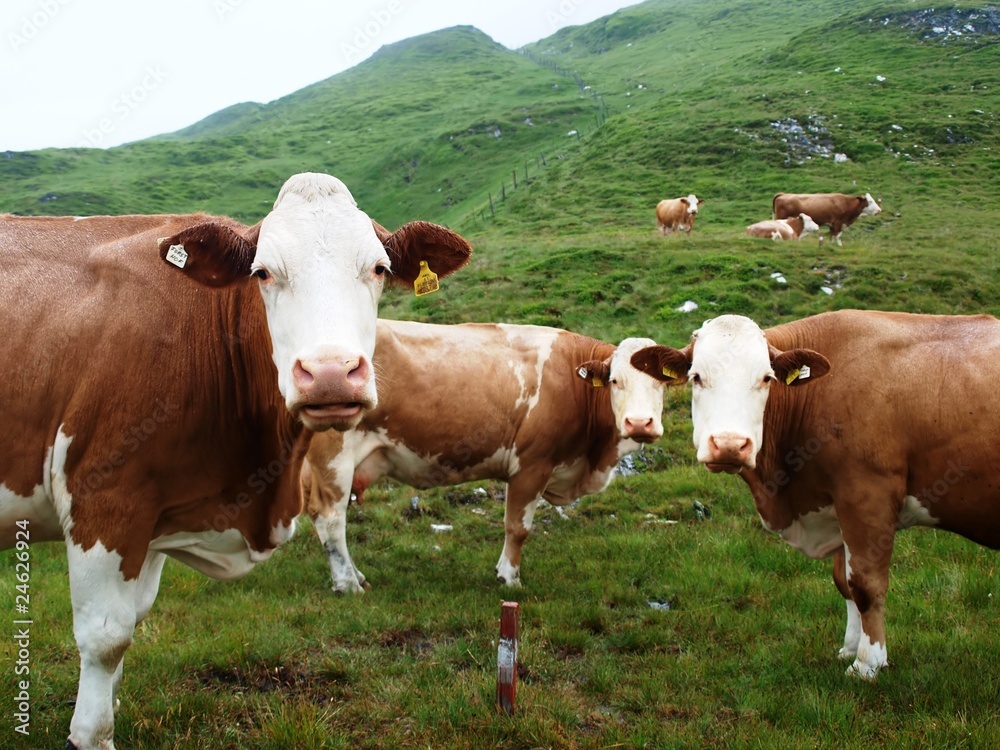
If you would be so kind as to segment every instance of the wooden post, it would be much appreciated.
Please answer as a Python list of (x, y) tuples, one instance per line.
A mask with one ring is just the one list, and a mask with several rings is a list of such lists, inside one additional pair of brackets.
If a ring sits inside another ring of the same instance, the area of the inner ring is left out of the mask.
[(513, 181), (513, 186), (516, 191), (517, 187), (517, 171), (515, 168), (513, 171), (512, 169)]
[(495, 211), (493, 202), (492, 198), (492, 194), (490, 191), (489, 196), (489, 200), (491, 212), (491, 215), (495, 216)]
[(500, 711), (508, 715), (513, 715), (515, 711), (515, 702), (518, 656), (519, 604), (515, 602), (503, 602), (500, 619), (500, 636), (498, 648), (497, 700), (497, 706)]

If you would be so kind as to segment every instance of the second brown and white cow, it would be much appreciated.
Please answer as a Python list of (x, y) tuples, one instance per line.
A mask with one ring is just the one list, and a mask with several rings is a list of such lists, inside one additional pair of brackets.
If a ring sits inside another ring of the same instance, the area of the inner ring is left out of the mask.
[(631, 355), (655, 343), (649, 339), (625, 339), (618, 347), (564, 330), (535, 326), (492, 324), (437, 325), (379, 320), (374, 368), (379, 374), (379, 405), (354, 431), (316, 435), (308, 453), (309, 471), (303, 473), (306, 507), (327, 552), (335, 591), (362, 592), (365, 578), (354, 565), (347, 548), (345, 532), (346, 511), (352, 490), (360, 497), (366, 487), (385, 476), (421, 489), (487, 479), (506, 481), (505, 544), (496, 569), (500, 581), (518, 586), (522, 547), (530, 531), (537, 503), (542, 498), (560, 507), (607, 487), (621, 458), (662, 435), (663, 383), (636, 370), (629, 362)]
[(656, 216), (659, 228), (662, 234), (666, 236), (673, 231), (683, 231), (690, 234), (693, 228), (699, 207), (704, 203), (704, 199), (698, 199), (693, 193), (685, 197), (661, 200), (656, 206)]
[(783, 240), (801, 239), (805, 234), (819, 231), (819, 225), (809, 216), (803, 213), (788, 219), (775, 219), (761, 221), (747, 227), (746, 234), (751, 237), (768, 238), (776, 241)]
[(282, 186), (272, 211), (252, 228), (225, 217), (192, 215), (31, 218), (0, 217), (0, 325), (4, 331), (0, 389), (0, 548), (15, 548), (25, 567), (29, 542), (65, 541), (75, 634), (80, 656), (79, 686), (66, 747), (78, 750), (113, 750), (114, 717), (125, 655), (136, 627), (153, 607), (166, 555), (220, 580), (244, 575), (290, 537), (301, 508), (300, 471), (313, 430), (352, 427), (377, 400), (372, 365), (378, 302), (387, 283), (413, 284), (422, 260), (443, 275), (466, 263), (470, 250), (464, 239), (442, 227), (415, 221), (390, 234), (359, 209), (345, 184), (330, 175), (307, 173), (293, 176)]
[(881, 207), (869, 193), (859, 196), (835, 193), (800, 194), (778, 193), (772, 198), (773, 219), (787, 219), (806, 212), (818, 225), (831, 227), (831, 238), (835, 240), (838, 246), (842, 245), (841, 235), (844, 228), (848, 227), (861, 216), (872, 216), (881, 213)]
[(895, 532), (914, 526), (928, 526), (954, 532), (987, 547), (1000, 548), (1000, 466), (995, 455), (1000, 439), (1000, 404), (996, 392), (1000, 344), (1000, 321), (990, 316), (938, 316), (847, 310), (822, 314), (762, 331), (751, 319), (729, 315), (706, 322), (683, 350), (660, 346), (633, 357), (633, 363), (653, 375), (692, 383), (692, 416), (698, 460), (712, 471), (738, 473), (749, 487), (764, 525), (810, 557), (834, 556), (834, 579), (847, 604), (847, 623), (841, 657), (853, 661), (848, 672), (871, 680), (887, 662), (884, 610)]

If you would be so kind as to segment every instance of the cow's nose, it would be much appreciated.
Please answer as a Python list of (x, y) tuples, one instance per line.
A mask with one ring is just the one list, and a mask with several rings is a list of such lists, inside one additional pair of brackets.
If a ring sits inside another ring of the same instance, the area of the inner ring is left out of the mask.
[(624, 420), (627, 436), (643, 435), (647, 436), (652, 434), (654, 421), (652, 417), (644, 418), (634, 418), (628, 417)]
[(708, 445), (711, 462), (746, 464), (751, 455), (752, 443), (750, 438), (736, 433), (719, 433), (709, 437)]
[(346, 386), (350, 388), (362, 388), (369, 378), (369, 362), (363, 355), (349, 355), (315, 360), (296, 360), (293, 370), (294, 383), (301, 393), (308, 396), (313, 391), (324, 390), (332, 386)]

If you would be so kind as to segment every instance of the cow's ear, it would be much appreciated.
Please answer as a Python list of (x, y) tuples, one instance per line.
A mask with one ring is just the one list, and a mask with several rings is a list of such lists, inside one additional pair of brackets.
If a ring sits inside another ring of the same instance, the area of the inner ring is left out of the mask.
[(174, 266), (197, 282), (210, 287), (223, 287), (249, 277), (260, 229), (259, 224), (241, 234), (231, 227), (219, 222), (209, 221), (182, 230), (174, 235), (158, 240), (160, 257), (166, 262)]
[(672, 385), (679, 385), (687, 382), (691, 361), (690, 347), (680, 350), (671, 347), (658, 345), (644, 348), (633, 354), (630, 361), (632, 366), (656, 379)]
[(589, 382), (595, 387), (603, 387), (610, 381), (610, 361), (590, 360), (579, 365), (576, 372), (579, 377)]
[(683, 197), (679, 199), (684, 205), (689, 206), (690, 206), (690, 203), (686, 197)]
[(425, 261), (429, 269), (440, 278), (450, 274), (465, 265), (471, 256), (472, 249), (468, 242), (458, 234), (444, 227), (423, 221), (410, 222), (391, 233), (373, 220), (374, 231), (385, 247), (390, 258), (392, 269), (391, 280), (398, 285), (412, 285), (420, 272), (420, 261)]
[(831, 367), (829, 360), (820, 353), (807, 349), (795, 349), (781, 352), (771, 346), (771, 363), (776, 377), (780, 383), (790, 386), (796, 386), (805, 385), (828, 374)]
[(633, 367), (658, 380), (674, 385), (679, 385), (686, 382), (691, 363), (691, 346), (679, 350), (671, 347), (658, 345), (644, 348), (633, 354), (630, 360)]
[(704, 204), (705, 200), (706, 199), (699, 199), (698, 202), (699, 207), (700, 205)]

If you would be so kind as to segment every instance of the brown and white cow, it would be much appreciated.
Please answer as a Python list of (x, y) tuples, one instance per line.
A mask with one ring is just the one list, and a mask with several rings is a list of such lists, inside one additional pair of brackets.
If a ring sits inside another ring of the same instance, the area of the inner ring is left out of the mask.
[(1000, 438), (1000, 402), (996, 395), (997, 363), (1000, 359), (1000, 321), (988, 316), (938, 316), (849, 310), (827, 313), (761, 331), (751, 319), (726, 315), (707, 322), (682, 351), (661, 346), (632, 358), (646, 372), (691, 381), (694, 440), (698, 458), (709, 470), (738, 473), (749, 487), (765, 527), (779, 533), (788, 543), (815, 558), (834, 556), (834, 581), (847, 603), (847, 624), (841, 658), (853, 660), (848, 672), (871, 680), (887, 662), (884, 610), (895, 531), (918, 525), (949, 530), (990, 548), (1000, 548), (1000, 469), (995, 450)]
[(358, 494), (384, 476), (421, 489), (485, 479), (506, 480), (505, 544), (496, 569), (500, 581), (518, 586), (522, 547), (530, 531), (537, 504), (540, 498), (564, 507), (581, 496), (605, 490), (621, 457), (662, 436), (663, 385), (629, 365), (632, 354), (655, 343), (648, 339), (626, 339), (618, 347), (563, 330), (533, 326), (493, 324), (436, 325), (379, 320), (375, 359), (380, 403), (355, 429), (341, 434), (318, 434), (310, 447), (304, 480), (307, 509), (328, 555), (335, 591), (362, 591), (365, 578), (352, 562), (346, 543), (345, 520), (351, 490)]
[(860, 216), (872, 216), (881, 213), (881, 208), (869, 192), (859, 197), (839, 193), (797, 194), (779, 193), (772, 198), (773, 219), (787, 219), (806, 212), (818, 225), (831, 227), (831, 238), (836, 240), (838, 246), (842, 245), (841, 236), (843, 229), (851, 225)]
[(685, 197), (661, 200), (656, 206), (656, 216), (659, 228), (663, 235), (667, 235), (672, 231), (686, 231), (689, 235), (693, 228), (699, 207), (704, 203), (704, 199), (698, 199), (693, 193)]
[(423, 223), (408, 224), (391, 235), (360, 211), (342, 181), (328, 175), (299, 174), (285, 182), (271, 212), (255, 227), (208, 215), (29, 218), (0, 217), (0, 298), (5, 299), (0, 318), (5, 337), (0, 395), (0, 548), (22, 547), (21, 542), (66, 541), (74, 631), (81, 658), (79, 688), (67, 746), (84, 750), (113, 748), (114, 715), (124, 659), (135, 629), (154, 603), (166, 554), (218, 579), (243, 575), (289, 537), (302, 506), (299, 477), (312, 430), (352, 428), (376, 403), (372, 360), (378, 300), (387, 281), (413, 282), (423, 258), (440, 276), (464, 264), (470, 251), (466, 242), (446, 229)]
[(776, 219), (760, 221), (747, 227), (746, 234), (751, 237), (764, 238), (769, 238), (776, 241), (783, 240), (801, 239), (807, 233), (819, 231), (819, 225), (809, 216), (803, 213), (788, 219)]

